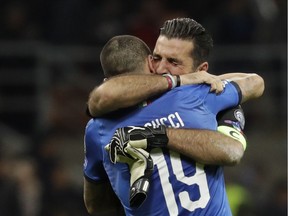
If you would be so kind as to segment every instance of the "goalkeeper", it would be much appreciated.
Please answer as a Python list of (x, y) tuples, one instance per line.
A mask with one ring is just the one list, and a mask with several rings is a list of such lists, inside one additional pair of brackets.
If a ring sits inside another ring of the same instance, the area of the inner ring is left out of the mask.
[[(157, 151), (151, 153), (153, 161), (159, 171), (165, 175), (156, 175), (153, 181), (153, 188), (150, 188), (150, 192), (154, 192), (152, 196), (148, 196), (145, 202), (137, 209), (131, 208), (129, 204), (129, 196), (130, 178), (129, 170), (119, 162), (112, 166), (109, 156), (107, 159), (108, 155), (104, 149), (104, 145), (108, 143), (113, 134), (113, 131), (119, 127), (130, 125), (135, 125), (144, 124), (154, 119), (154, 117), (148, 117), (149, 112), (154, 107), (162, 104), (167, 107), (167, 110), (157, 110), (161, 112), (157, 116), (166, 115), (170, 118), (175, 118), (179, 113), (170, 113), (172, 109), (176, 109), (181, 102), (176, 100), (174, 104), (176, 107), (169, 107), (167, 99), (170, 97), (177, 99), (177, 95), (170, 95), (176, 93), (188, 95), (193, 92), (184, 93), (190, 89), (184, 87), (185, 91), (172, 91), (164, 96), (156, 100), (150, 105), (142, 109), (134, 109), (117, 112), (112, 115), (90, 121), (87, 126), (86, 131), (85, 143), (86, 145), (86, 157), (84, 169), (85, 178), (84, 190), (85, 202), (88, 209), (92, 212), (95, 210), (95, 196), (98, 196), (104, 193), (95, 193), (99, 187), (93, 191), (94, 184), (89, 182), (98, 182), (108, 178), (115, 192), (121, 201), (127, 214), (146, 215), (156, 214), (162, 211), (164, 215), (176, 213), (173, 211), (182, 212), (206, 211), (205, 208), (199, 207), (193, 208), (195, 202), (201, 201), (203, 207), (208, 206), (207, 202), (213, 197), (210, 194), (210, 188), (207, 188), (208, 185), (198, 182), (198, 177), (204, 178), (207, 181), (206, 171), (212, 172), (213, 177), (220, 177), (223, 175), (221, 169), (218, 171), (219, 167), (209, 167), (204, 171), (202, 166), (186, 158), (180, 158), (180, 156), (174, 152), (161, 152)], [(212, 138), (213, 134), (217, 134), (216, 137), (222, 135), (216, 132), (210, 131), (210, 137), (206, 137), (208, 131), (196, 130), (194, 134), (195, 136), (189, 146), (193, 144), (195, 147), (197, 142), (201, 143), (210, 143), (209, 149), (211, 150), (210, 156), (217, 152), (214, 157), (201, 158), (200, 162), (210, 164), (214, 163), (219, 164), (231, 163), (231, 157), (229, 162), (227, 162), (227, 158), (221, 158), (220, 154), (227, 156), (227, 151), (230, 156), (230, 151), (225, 148), (219, 144), (228, 143), (224, 140), (229, 139), (229, 144), (234, 143), (227, 137), (221, 137), (221, 141)], [(186, 174), (178, 180), (178, 175), (177, 175), (170, 179), (172, 184), (181, 183), (178, 188), (183, 192), (191, 193), (191, 190), (200, 190), (200, 196), (193, 201), (188, 199), (184, 193), (180, 205), (176, 203), (176, 196), (171, 189), (170, 183), (163, 179), (163, 176), (168, 174), (164, 168), (168, 166), (171, 168), (171, 164), (174, 170), (180, 168), (191, 169), (190, 177), (186, 180)], [(227, 83), (224, 93), (220, 95), (220, 97), (215, 98), (214, 94), (208, 94), (208, 96), (215, 99), (215, 104), (217, 104), (216, 98), (220, 100), (224, 98), (226, 93), (231, 97), (228, 101), (224, 101), (212, 109), (213, 113), (218, 109), (220, 110), (226, 107), (237, 105), (240, 101), (237, 90), (231, 83)], [(215, 115), (210, 113), (212, 115), (203, 115), (205, 119), (209, 118), (213, 123), (208, 125), (203, 121), (202, 129), (206, 128), (213, 128), (217, 126)], [(184, 136), (178, 137), (175, 142), (180, 141), (188, 145), (187, 140), (190, 130), (186, 129), (179, 129)], [(183, 123), (186, 127), (191, 127), (194, 123), (185, 120), (179, 116), (176, 123), (180, 125)], [(169, 76), (164, 78), (167, 82), (169, 87), (175, 87), (175, 77)], [(118, 44), (132, 45), (130, 37), (128, 41), (124, 38), (125, 43), (116, 42), (119, 38), (114, 39), (115, 44), (120, 45)], [(242, 148), (242, 154), (239, 154), (236, 158), (232, 157), (233, 163), (243, 156), (243, 146), (240, 143), (240, 148)], [(205, 90), (206, 94), (211, 90), (205, 85), (203, 85), (196, 91)], [(191, 202), (191, 208), (187, 207), (180, 207), (187, 202)], [(194, 154), (196, 154), (205, 149), (196, 148), (194, 149)], [(248, 79), (248, 86), (250, 86), (255, 80)], [(191, 114), (191, 119), (193, 116), (193, 109), (191, 109), (189, 115)], [(180, 182), (188, 180), (186, 186)], [(149, 60), (146, 55), (144, 62), (148, 62)], [(242, 95), (243, 99), (247, 99), (247, 95)], [(178, 166), (178, 161), (181, 161), (182, 166)], [(223, 195), (223, 188), (218, 192)], [(131, 49), (135, 49), (135, 44), (129, 48)], [(174, 140), (170, 137), (168, 137), (171, 143)], [(187, 188), (189, 185), (198, 187)], [(146, 63), (145, 64), (146, 72), (148, 68)], [(209, 192), (202, 194), (203, 190)], [(166, 192), (173, 193), (168, 196)], [(130, 53), (127, 50), (122, 53)], [(226, 200), (223, 196), (220, 200)], [(223, 182), (221, 177), (219, 183)], [(127, 58), (120, 59), (127, 61)], [(156, 189), (159, 193), (155, 194)], [(102, 63), (102, 65), (105, 72), (105, 68)], [(203, 141), (200, 138), (207, 139)], [(198, 172), (202, 173), (200, 177)], [(185, 141), (181, 141), (181, 137)], [(206, 135), (201, 137), (201, 134)], [(229, 150), (229, 145), (226, 146)], [(154, 169), (153, 174), (156, 173)], [(164, 186), (166, 189), (162, 190)], [(167, 205), (171, 203), (174, 205)], [(122, 47), (122, 49), (128, 47)], [(135, 63), (135, 58), (133, 60)]]

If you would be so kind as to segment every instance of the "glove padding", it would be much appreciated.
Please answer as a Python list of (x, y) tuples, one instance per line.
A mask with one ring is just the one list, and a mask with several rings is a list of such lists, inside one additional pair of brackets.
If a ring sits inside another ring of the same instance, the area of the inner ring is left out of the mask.
[(111, 162), (115, 164), (117, 162), (126, 163), (128, 164), (131, 176), (130, 179), (130, 206), (137, 208), (146, 200), (150, 184), (149, 179), (153, 172), (154, 165), (151, 157), (149, 153), (142, 149), (138, 149), (130, 146), (127, 142), (120, 144), (121, 139), (117, 130), (114, 135), (111, 141), (105, 148), (109, 153)]
[(133, 163), (128, 163), (130, 170), (131, 177), (130, 178), (130, 206), (133, 207), (138, 207), (146, 200), (150, 184), (150, 176), (151, 176), (153, 172), (154, 164), (152, 159), (149, 153), (142, 149), (138, 149), (131, 147), (128, 143), (128, 145), (125, 150), (135, 159)]
[(169, 140), (167, 136), (166, 130), (166, 126), (162, 125), (158, 126), (160, 127), (154, 128), (152, 126), (140, 127), (125, 127), (124, 130), (127, 133), (125, 134), (129, 139), (129, 143), (132, 147), (146, 149), (149, 151), (153, 148), (162, 148), (167, 146)]
[(126, 148), (129, 140), (127, 138), (123, 137), (123, 134), (120, 129), (117, 129), (114, 134), (109, 144), (105, 146), (105, 148), (109, 153), (110, 161), (115, 164), (116, 164), (117, 160), (119, 163), (119, 156), (125, 156), (129, 158), (133, 158), (128, 154), (126, 153), (124, 149)]
[(158, 126), (160, 127), (154, 128), (148, 125), (147, 127), (133, 126), (124, 127), (117, 129), (110, 143), (110, 147), (109, 154), (111, 162), (115, 164), (117, 160), (117, 156), (120, 154), (125, 156), (130, 157), (125, 150), (128, 144), (133, 147), (138, 148), (145, 149), (149, 151), (153, 148), (158, 147), (162, 148), (167, 146), (169, 140), (166, 133), (166, 127), (163, 125)]

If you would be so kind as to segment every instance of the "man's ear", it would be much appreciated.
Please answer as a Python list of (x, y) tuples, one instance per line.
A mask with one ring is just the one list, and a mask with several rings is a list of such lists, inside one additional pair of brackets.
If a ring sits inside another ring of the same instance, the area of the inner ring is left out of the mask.
[(209, 66), (208, 62), (204, 62), (198, 66), (196, 70), (197, 71), (206, 71), (207, 73)]
[(151, 73), (155, 73), (155, 71), (153, 65), (153, 57), (154, 56), (150, 55), (148, 57), (148, 63), (149, 69)]

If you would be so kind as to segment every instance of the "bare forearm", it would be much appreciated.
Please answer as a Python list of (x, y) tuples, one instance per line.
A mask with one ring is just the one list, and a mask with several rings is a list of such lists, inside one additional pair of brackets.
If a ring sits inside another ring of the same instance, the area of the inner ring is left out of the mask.
[(257, 98), (261, 96), (263, 94), (265, 87), (263, 78), (257, 74), (253, 73), (227, 73), (229, 74), (224, 74), (219, 76), (220, 79), (228, 79), (237, 83), (242, 93), (242, 99), (241, 103), (242, 103), (248, 100)]
[(206, 130), (178, 129), (172, 129), (167, 129), (167, 134), (169, 138), (169, 142), (167, 147), (172, 150), (178, 152), (203, 164), (232, 165), (239, 163), (244, 153), (244, 150), (240, 142), (227, 136), (215, 131)]
[(130, 75), (128, 76), (121, 76), (112, 78), (93, 90), (89, 96), (88, 105), (89, 110), (92, 116), (96, 117), (109, 112), (122, 108), (131, 106), (141, 102), (149, 98), (149, 97), (163, 93), (168, 90), (168, 84), (166, 78), (161, 76), (151, 75)]
[(242, 103), (248, 100), (257, 98), (261, 96), (263, 94), (265, 87), (263, 78), (256, 74), (247, 74), (247, 77), (233, 80), (234, 81), (237, 83), (240, 88), (242, 92)]
[(235, 72), (233, 73), (227, 73), (219, 75), (218, 76), (219, 78), (223, 80), (224, 79), (230, 79), (230, 80), (242, 78), (247, 76), (247, 73)]
[[(91, 116), (97, 117), (115, 110), (135, 105), (141, 102), (146, 100), (151, 97), (162, 94), (172, 87), (168, 88), (169, 85), (166, 78), (162, 76), (149, 74), (150, 75), (139, 75), (141, 74), (133, 75), (129, 74), (112, 78), (93, 90), (90, 94), (88, 102), (88, 106)], [(217, 76), (209, 74), (203, 71), (193, 73), (180, 75), (179, 84), (182, 85), (196, 84), (205, 83), (211, 85), (211, 91), (215, 91), (217, 94), (223, 90), (222, 82)], [(177, 82), (176, 76), (173, 76), (174, 81)]]

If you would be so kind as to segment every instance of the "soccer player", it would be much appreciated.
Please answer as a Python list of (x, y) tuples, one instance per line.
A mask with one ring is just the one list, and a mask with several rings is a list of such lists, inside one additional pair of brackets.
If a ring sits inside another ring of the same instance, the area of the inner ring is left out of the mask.
[[(160, 30), (160, 34), (157, 40), (153, 53), (152, 67), (151, 71), (157, 74), (169, 73), (173, 75), (192, 73), (189, 78), (193, 77), (195, 80), (194, 84), (204, 82), (205, 75), (204, 71), (208, 71), (209, 66), (208, 61), (208, 57), (213, 45), (213, 41), (210, 34), (198, 23), (192, 19), (186, 18), (181, 18), (166, 21)], [(106, 113), (122, 108), (129, 107), (146, 100), (151, 97), (162, 94), (168, 90), (166, 80), (159, 76), (142, 75), (141, 77), (132, 74), (132, 75), (114, 77), (109, 79), (91, 92), (88, 102), (89, 111), (92, 117), (98, 117)], [(251, 93), (252, 97), (260, 96), (264, 90), (264, 83), (263, 79), (255, 74), (250, 74), (250, 79), (254, 80), (255, 85), (258, 85), (259, 91), (253, 93), (250, 86), (242, 87), (242, 91), (246, 91)], [(215, 89), (215, 83), (212, 83), (211, 79), (230, 79), (236, 76), (243, 76), (239, 73), (231, 73), (218, 76), (210, 76), (209, 84)], [(186, 79), (181, 78), (182, 84), (187, 84)], [(108, 72), (104, 74), (107, 77), (111, 77), (111, 74)], [(242, 99), (242, 103), (246, 101)], [(245, 77), (247, 74), (243, 74)], [(173, 76), (175, 80), (177, 78)]]
[[(165, 215), (172, 214), (197, 214), (205, 212), (215, 214), (214, 210), (219, 211), (219, 215), (229, 215), (229, 207), (227, 203), (224, 186), (222, 169), (220, 167), (208, 166), (204, 170), (202, 165), (198, 164), (191, 160), (176, 153), (157, 149), (153, 150), (151, 154), (159, 172), (154, 170), (149, 197), (138, 210), (129, 207), (129, 169), (123, 164), (112, 164), (104, 147), (112, 136), (115, 128), (130, 125), (140, 125), (151, 124), (163, 121), (168, 125), (176, 127), (191, 127), (195, 122), (191, 121), (190, 117), (183, 118), (187, 114), (179, 114), (184, 111), (192, 117), (194, 112), (199, 109), (203, 115), (201, 124), (205, 124), (199, 128), (215, 129), (217, 125), (215, 116), (218, 111), (238, 104), (240, 100), (237, 89), (233, 84), (227, 82), (223, 93), (218, 96), (214, 94), (209, 93), (210, 89), (207, 85), (194, 86), (193, 88), (184, 87), (176, 88), (163, 96), (155, 100), (145, 108), (121, 111), (109, 117), (96, 119), (89, 122), (86, 131), (86, 160), (84, 172), (86, 178), (84, 187), (85, 191), (86, 203), (90, 201), (88, 207), (96, 207), (93, 202), (97, 196), (102, 195), (89, 190), (90, 187), (96, 187), (91, 181), (99, 181), (107, 178), (107, 174), (115, 192), (120, 199), (128, 215), (146, 215), (161, 214)], [(200, 103), (195, 107), (194, 102), (204, 102), (206, 97), (215, 100), (212, 108), (210, 103)], [(178, 129), (185, 140), (188, 139), (188, 129)], [(173, 183), (173, 189), (167, 180), (169, 169), (171, 174), (176, 171), (170, 178), (170, 182)], [(241, 81), (246, 80), (246, 85), (252, 85), (251, 80), (246, 77)], [(189, 198), (189, 193), (193, 190), (196, 197)], [(243, 100), (252, 95), (248, 94), (242, 94)], [(193, 145), (194, 141), (198, 138), (194, 136), (194, 140), (186, 140)], [(130, 45), (135, 48), (130, 41), (126, 41), (126, 45)], [(215, 177), (215, 184), (209, 185)], [(121, 59), (125, 62), (128, 60), (127, 57)], [(133, 54), (129, 61), (134, 61)], [(197, 93), (194, 98), (191, 93)], [(219, 193), (218, 199), (214, 198)], [(208, 106), (211, 112), (207, 112)], [(213, 150), (213, 144), (209, 147)], [(102, 65), (105, 72), (106, 67)], [(169, 137), (170, 141), (174, 139)], [(162, 107), (161, 111), (158, 107)], [(164, 105), (169, 104), (169, 107)], [(196, 122), (196, 127), (199, 123)], [(162, 105), (167, 109), (165, 110)]]

